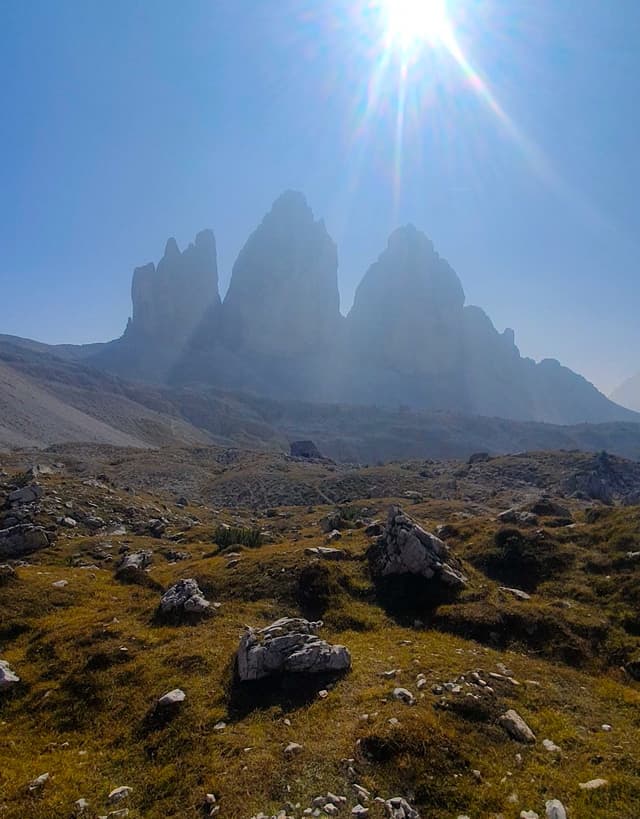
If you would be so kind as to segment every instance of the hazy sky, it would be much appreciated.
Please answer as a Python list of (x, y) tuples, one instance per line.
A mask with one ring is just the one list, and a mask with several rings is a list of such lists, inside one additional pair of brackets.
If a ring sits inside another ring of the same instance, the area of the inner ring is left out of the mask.
[[(511, 325), (523, 355), (556, 357), (607, 391), (640, 367), (640, 207), (640, 3), (636, 0), (449, 0), (448, 9), (458, 50), (438, 41), (419, 50), (384, 52), (382, 14), (361, 0), (0, 0), (0, 75), (2, 79), (2, 116), (0, 120), (0, 331), (52, 342), (105, 340), (120, 334), (130, 312), (130, 278), (133, 267), (159, 257), (170, 234), (183, 246), (204, 226), (215, 229), (223, 293), (240, 246), (284, 188), (301, 189), (338, 244), (343, 313), (350, 307), (355, 287), (395, 226), (409, 220), (424, 230), (461, 276), (468, 302), (482, 305), (500, 330)], [(401, 61), (408, 63), (402, 92)]]

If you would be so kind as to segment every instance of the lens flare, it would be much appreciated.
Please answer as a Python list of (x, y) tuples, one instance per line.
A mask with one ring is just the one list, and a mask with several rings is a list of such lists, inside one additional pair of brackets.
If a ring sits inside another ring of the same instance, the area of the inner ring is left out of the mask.
[(380, 0), (380, 9), (389, 44), (405, 51), (410, 51), (424, 44), (435, 45), (446, 37), (448, 29), (448, 20), (444, 0)]

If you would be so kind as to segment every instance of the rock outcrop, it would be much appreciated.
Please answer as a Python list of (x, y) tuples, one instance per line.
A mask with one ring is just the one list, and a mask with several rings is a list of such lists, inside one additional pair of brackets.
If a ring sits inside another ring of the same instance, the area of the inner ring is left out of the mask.
[(248, 628), (241, 639), (237, 654), (237, 668), (238, 676), (241, 681), (258, 680), (273, 674), (290, 673), (328, 673), (344, 672), (350, 668), (351, 658), (348, 649), (341, 645), (332, 645), (316, 636), (315, 631), (322, 627), (322, 621), (312, 622), (302, 618), (281, 618), (269, 626), (259, 630)]
[(451, 373), (459, 368), (461, 358), (463, 291), (459, 278), (449, 264), (436, 253), (430, 240), (411, 224), (394, 231), (389, 238), (387, 247), (365, 275), (357, 289), (353, 306), (348, 317), (348, 337), (355, 354), (367, 364), (412, 376)]
[(47, 532), (41, 527), (26, 523), (27, 524), (19, 524), (0, 530), (0, 558), (19, 558), (47, 547), (50, 541)]
[(210, 604), (200, 589), (196, 580), (192, 578), (188, 578), (180, 580), (168, 589), (162, 597), (160, 604), (160, 609), (163, 614), (176, 613), (183, 613), (189, 615), (202, 615), (206, 613), (210, 610)]
[(197, 234), (195, 241), (181, 253), (174, 237), (167, 241), (164, 254), (157, 267), (152, 263), (136, 268), (133, 275), (132, 290), (133, 313), (128, 332), (165, 343), (179, 343), (188, 340), (208, 313), (220, 305), (215, 239), (211, 230), (204, 230)]
[(290, 444), (290, 453), (291, 457), (294, 457), (306, 459), (322, 459), (322, 455), (313, 441), (308, 440), (304, 441), (295, 441)]
[(386, 526), (382, 535), (370, 549), (368, 555), (373, 577), (382, 579), (395, 575), (416, 575), (451, 590), (461, 590), (467, 583), (467, 579), (461, 570), (459, 563), (444, 542), (418, 525), (396, 505), (389, 508)]
[(316, 221), (303, 195), (293, 191), (287, 191), (276, 200), (269, 212), (244, 245), (234, 265), (229, 289), (225, 298), (223, 315), (225, 344), (232, 350), (243, 350), (250, 354), (290, 358), (305, 355), (314, 357), (334, 344), (341, 321), (337, 275), (337, 249), (322, 220)]

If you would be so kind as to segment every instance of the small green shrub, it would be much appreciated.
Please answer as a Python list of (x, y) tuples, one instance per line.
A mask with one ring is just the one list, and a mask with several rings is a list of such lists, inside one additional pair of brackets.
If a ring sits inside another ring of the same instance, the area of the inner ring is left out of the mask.
[(215, 531), (213, 537), (214, 542), (222, 549), (232, 546), (239, 545), (243, 545), (249, 548), (257, 548), (261, 546), (263, 542), (262, 534), (258, 528), (231, 527), (219, 526)]

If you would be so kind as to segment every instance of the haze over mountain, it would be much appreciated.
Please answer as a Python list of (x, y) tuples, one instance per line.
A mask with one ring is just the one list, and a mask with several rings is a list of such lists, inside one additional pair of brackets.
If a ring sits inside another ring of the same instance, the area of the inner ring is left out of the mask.
[(537, 363), (520, 355), (512, 329), (499, 334), (481, 308), (465, 304), (464, 290), (456, 272), (438, 254), (425, 234), (410, 224), (393, 231), (384, 250), (362, 278), (350, 313), (343, 317), (339, 308), (337, 249), (321, 220), (317, 220), (302, 194), (290, 190), (279, 197), (239, 253), (224, 303), (219, 296), (215, 241), (212, 233), (204, 230), (184, 252), (169, 238), (162, 261), (135, 269), (132, 288), (133, 314), (122, 337), (105, 345), (71, 352), (91, 365), (127, 378), (167, 385), (202, 385), (251, 392), (279, 399), (297, 399), (445, 411), (561, 424), (638, 420), (638, 416), (610, 401), (586, 380), (552, 359)]
[(637, 374), (628, 379), (619, 386), (611, 395), (612, 400), (621, 405), (635, 411), (640, 412), (640, 373)]

